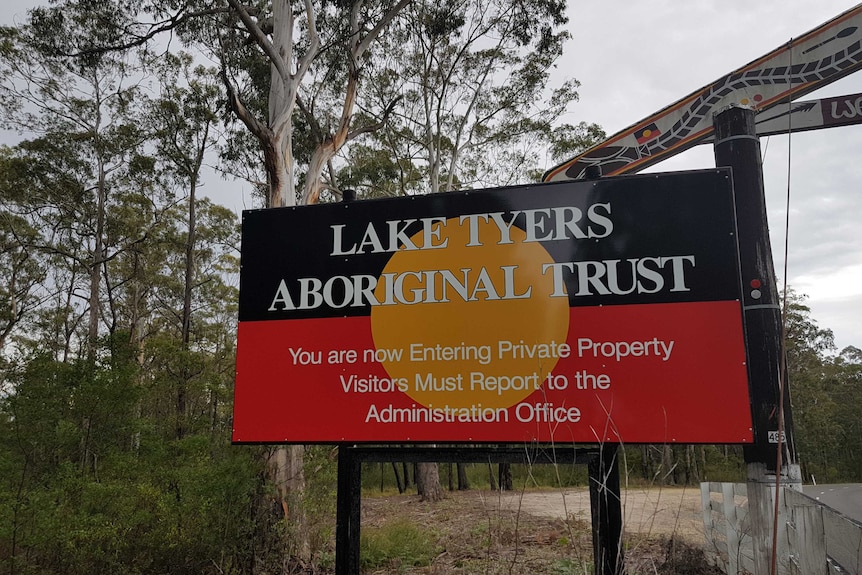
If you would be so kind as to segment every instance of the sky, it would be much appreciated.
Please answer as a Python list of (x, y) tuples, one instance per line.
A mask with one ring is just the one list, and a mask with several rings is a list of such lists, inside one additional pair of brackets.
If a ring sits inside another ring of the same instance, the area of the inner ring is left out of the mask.
[[(556, 72), (561, 77), (575, 77), (581, 82), (580, 99), (564, 120), (569, 123), (596, 122), (612, 135), (856, 5), (852, 2), (832, 0), (616, 0), (569, 0), (569, 30), (572, 36)], [(807, 302), (819, 327), (832, 329), (838, 350), (850, 344), (862, 348), (862, 135), (862, 125), (858, 125), (761, 139), (771, 241), (780, 289), (785, 282), (797, 292), (808, 296)], [(712, 146), (702, 145), (651, 167), (650, 173), (715, 167)], [(213, 199), (238, 211), (253, 206), (237, 185), (212, 180), (207, 186)], [(862, 93), (862, 70), (806, 96), (805, 100)], [(36, 0), (0, 4), (0, 25), (23, 21), (27, 7), (37, 4)], [(785, 226), (788, 189), (790, 197), (789, 227)], [(785, 241), (788, 246), (787, 269), (785, 273)], [(4, 134), (0, 142), (11, 143), (9, 134)]]
[[(571, 1), (568, 12), (572, 37), (558, 71), (581, 81), (580, 98), (565, 121), (572, 123), (580, 121), (597, 122), (610, 136), (857, 5), (853, 3), (829, 0), (761, 0), (757, 2), (730, 0), (608, 0), (593, 2)], [(797, 292), (808, 296), (807, 302), (819, 327), (832, 329), (838, 350), (849, 345), (862, 346), (862, 137), (862, 124), (760, 139), (772, 250), (780, 289), (785, 282)], [(653, 166), (646, 171), (659, 172), (715, 167), (712, 145), (702, 145)], [(805, 100), (862, 93), (862, 70), (801, 98)], [(788, 189), (788, 152), (790, 156), (790, 226), (785, 226)], [(788, 242), (787, 273), (784, 254), (786, 238)]]

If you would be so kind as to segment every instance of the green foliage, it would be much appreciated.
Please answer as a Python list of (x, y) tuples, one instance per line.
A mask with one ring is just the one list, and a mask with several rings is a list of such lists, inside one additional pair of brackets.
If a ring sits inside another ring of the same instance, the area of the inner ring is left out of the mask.
[(574, 487), (580, 487), (588, 485), (588, 475), (586, 465), (581, 464), (563, 465), (540, 464), (531, 466), (519, 465), (512, 465), (513, 485), (515, 489), (539, 487), (565, 488)]
[(832, 355), (834, 348), (832, 331), (819, 327), (811, 315), (804, 296), (791, 291), (788, 295), (786, 330), (787, 365), (792, 404), (792, 411), (797, 451), (805, 480), (813, 479), (820, 483), (862, 481), (862, 393), (862, 355), (856, 347), (845, 348), (837, 355)]
[(437, 552), (432, 535), (423, 527), (418, 526), (407, 519), (398, 519), (378, 528), (367, 528), (362, 530), (360, 545), (360, 566), (365, 570), (396, 566), (429, 566)]
[(14, 564), (20, 572), (109, 573), (205, 573), (218, 567), (243, 564), (253, 560), (248, 540), (254, 528), (253, 508), (259, 467), (252, 450), (230, 447), (224, 424), (178, 440), (171, 437), (170, 422), (138, 416), (150, 400), (146, 389), (140, 386), (140, 371), (128, 346), (105, 341), (107, 356), (102, 364), (59, 362), (43, 355), (32, 358), (14, 378), (14, 392), (0, 402), (0, 467), (4, 472), (0, 480), (0, 551), (0, 564), (10, 568)]
[[(547, 464), (527, 465), (513, 464), (511, 467), (514, 489), (529, 488), (556, 488), (581, 487), (587, 485), (587, 470), (585, 465), (553, 465)], [(392, 464), (364, 463), (362, 469), (362, 489), (370, 495), (381, 493), (397, 493), (397, 485)], [(498, 488), (498, 464), (490, 465), (486, 463), (464, 463), (469, 489), (487, 490), (492, 488), (490, 477), (494, 478), (494, 489)], [(459, 489), (455, 464), (440, 464), (441, 484), (445, 490), (449, 484), (455, 489)], [(396, 466), (403, 485), (403, 467), (400, 463)], [(413, 474), (413, 465), (411, 463), (407, 468), (412, 480)]]
[[(213, 84), (182, 90), (197, 80), (179, 57), (164, 64), (175, 64), (172, 89), (160, 103), (166, 113), (140, 115), (145, 94), (127, 82), (133, 60), (93, 54), (75, 60), (58, 53), (60, 46), (87, 49), (78, 34), (123, 16), (108, 4), (90, 11), (85, 3), (34, 11), (30, 24), (4, 36), (0, 59), (0, 98), (4, 103), (29, 102), (29, 106), (7, 105), (2, 112), (8, 125), (26, 127), (34, 137), (0, 153), (0, 279), (4, 279), (0, 308), (0, 571), (12, 573), (249, 573), (265, 562), (282, 562), (281, 539), (265, 533), (278, 533), (263, 475), (264, 464), (258, 450), (229, 445), (234, 358), (238, 227), (235, 214), (206, 200), (189, 198), (189, 186), (199, 185), (200, 150), (214, 144), (205, 128), (216, 122)], [(185, 329), (181, 320), (186, 299), (192, 316)], [(176, 270), (191, 269), (190, 288)], [(188, 214), (194, 209), (196, 228), (191, 234)], [(56, 24), (55, 37), (38, 35)], [(89, 334), (87, 316), (97, 320)]]
[(340, 188), (356, 188), (364, 197), (403, 195), (518, 184), (538, 180), (549, 161), (557, 161), (601, 139), (605, 134), (597, 125), (584, 122), (574, 126), (560, 122), (578, 97), (578, 82), (570, 78), (558, 83), (552, 75), (569, 34), (565, 30), (565, 2), (543, 2), (524, 5), (506, 0), (481, 3), (413, 1), (382, 39), (382, 48), (367, 65), (372, 81), (364, 84), (363, 101), (367, 108), (392, 110), (383, 129), (350, 148), (336, 177)]
[(303, 509), (306, 514), (306, 525), (312, 561), (316, 564), (325, 567), (331, 564), (334, 559), (331, 543), (334, 539), (336, 520), (337, 458), (337, 448), (322, 445), (306, 447), (303, 461), (306, 479), (306, 489), (303, 499)]

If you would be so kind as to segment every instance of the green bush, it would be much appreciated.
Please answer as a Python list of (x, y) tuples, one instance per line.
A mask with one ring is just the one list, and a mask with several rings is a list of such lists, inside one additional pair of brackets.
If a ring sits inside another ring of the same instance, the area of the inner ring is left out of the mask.
[(400, 519), (378, 528), (367, 528), (362, 531), (360, 545), (360, 564), (363, 570), (374, 569), (391, 566), (429, 566), (436, 553), (436, 548), (431, 534), (408, 520)]

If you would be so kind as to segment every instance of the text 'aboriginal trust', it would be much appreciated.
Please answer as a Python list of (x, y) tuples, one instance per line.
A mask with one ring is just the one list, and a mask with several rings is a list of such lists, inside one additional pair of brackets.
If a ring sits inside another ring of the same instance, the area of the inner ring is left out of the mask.
[[(503, 265), (496, 269), (484, 267), (472, 268), (411, 270), (394, 273), (343, 275), (281, 279), (268, 308), (271, 312), (314, 309), (320, 307), (339, 308), (387, 305), (528, 299), (532, 297), (536, 271), (519, 269), (518, 265)], [(695, 266), (694, 254), (650, 257), (544, 263), (538, 273), (553, 280), (550, 297), (645, 294), (664, 292), (687, 292), (686, 273)], [(468, 241), (463, 247), (480, 248), (488, 243), (500, 245), (566, 240), (600, 240), (614, 234), (611, 203), (594, 203), (585, 211), (572, 206), (461, 215), (457, 225), (466, 228)], [(454, 221), (440, 216), (416, 219), (401, 219), (367, 223), (359, 241), (348, 242), (347, 224), (330, 225), (332, 244), (329, 257), (344, 258), (367, 254), (446, 249), (451, 246), (444, 229)], [(523, 233), (517, 241), (512, 234), (516, 218)], [(418, 226), (420, 232), (407, 235)]]

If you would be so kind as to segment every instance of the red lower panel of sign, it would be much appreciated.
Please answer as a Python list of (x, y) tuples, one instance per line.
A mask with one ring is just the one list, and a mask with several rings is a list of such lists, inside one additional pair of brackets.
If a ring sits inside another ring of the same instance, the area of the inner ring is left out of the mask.
[(247, 322), (239, 324), (233, 436), (234, 442), (297, 443), (330, 442), (510, 442), (751, 443), (751, 416), (740, 308), (737, 301), (571, 308), (566, 341), (499, 341), (488, 335), (481, 341), (442, 345), (417, 339), (376, 350), (369, 317)]

